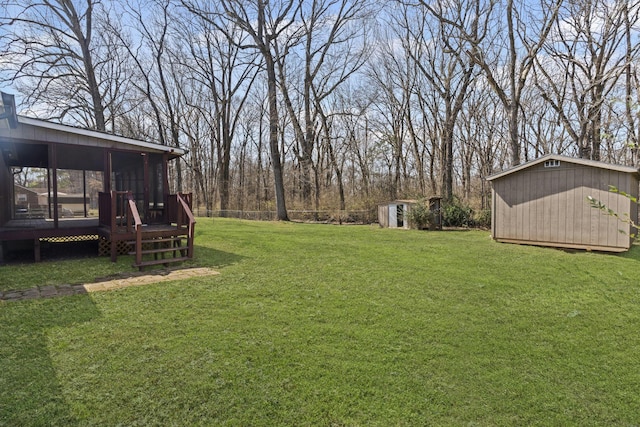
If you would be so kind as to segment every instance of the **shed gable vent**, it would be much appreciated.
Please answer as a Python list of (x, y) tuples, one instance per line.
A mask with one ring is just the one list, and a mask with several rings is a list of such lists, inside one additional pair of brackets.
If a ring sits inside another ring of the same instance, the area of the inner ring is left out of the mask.
[(556, 159), (557, 160), (548, 160), (544, 162), (544, 167), (547, 168), (559, 167), (560, 165), (560, 161)]

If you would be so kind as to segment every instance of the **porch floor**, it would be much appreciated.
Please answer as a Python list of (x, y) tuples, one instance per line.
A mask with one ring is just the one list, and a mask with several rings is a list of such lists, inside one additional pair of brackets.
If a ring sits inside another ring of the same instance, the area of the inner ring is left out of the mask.
[[(22, 229), (40, 229), (44, 230), (49, 229), (54, 229), (54, 219), (32, 218), (34, 219), (14, 219), (7, 222), (0, 227), (0, 231)], [(60, 218), (58, 222), (58, 228), (70, 229), (71, 228), (83, 228), (98, 227), (99, 221), (98, 217), (93, 217), (89, 218)]]
[(81, 236), (98, 235), (98, 218), (66, 218), (58, 220), (58, 227), (54, 228), (54, 221), (49, 219), (17, 219), (11, 220), (0, 226), (0, 242), (5, 241), (56, 238), (74, 236)]
[[(167, 224), (142, 224), (142, 230), (143, 234), (148, 233), (168, 231), (174, 231), (178, 229), (175, 225)], [(127, 234), (126, 228), (122, 227), (116, 229), (115, 234)], [(106, 226), (105, 226), (100, 227), (104, 230), (112, 230)], [(128, 234), (131, 234), (135, 235), (135, 230)]]

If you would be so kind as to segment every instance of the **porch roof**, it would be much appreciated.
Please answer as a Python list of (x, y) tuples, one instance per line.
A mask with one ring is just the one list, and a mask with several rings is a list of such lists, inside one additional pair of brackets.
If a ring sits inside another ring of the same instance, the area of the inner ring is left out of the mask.
[(24, 116), (17, 116), (17, 128), (12, 128), (0, 125), (0, 138), (10, 141), (19, 142), (40, 142), (65, 144), (80, 147), (109, 148), (113, 149), (141, 151), (151, 153), (168, 154), (170, 159), (184, 155), (186, 151), (180, 148), (167, 146), (92, 130), (85, 129)]

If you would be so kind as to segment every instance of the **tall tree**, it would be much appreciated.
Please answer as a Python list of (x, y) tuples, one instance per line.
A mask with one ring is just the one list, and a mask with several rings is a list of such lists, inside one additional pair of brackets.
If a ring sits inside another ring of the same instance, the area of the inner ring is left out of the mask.
[[(302, 170), (302, 194), (305, 206), (310, 208), (313, 170), (313, 156), (316, 142), (318, 138), (318, 118), (323, 101), (360, 68), (366, 59), (367, 47), (365, 18), (369, 15), (370, 10), (369, 1), (337, 0), (312, 0), (300, 15), (302, 44), (300, 51), (290, 55), (284, 51), (292, 46), (289, 42), (283, 49), (275, 39), (276, 54), (281, 90), (286, 108), (289, 114), (298, 146), (296, 153)], [(287, 72), (288, 68), (287, 58), (302, 66), (301, 74), (301, 87), (295, 87), (288, 77), (295, 73), (295, 67)], [(300, 107), (295, 109), (292, 92), (298, 93)], [(319, 194), (316, 194), (316, 208), (318, 208)]]
[(611, 93), (615, 93), (619, 79), (637, 58), (639, 45), (627, 43), (627, 28), (638, 25), (640, 2), (624, 0), (573, 0), (566, 3), (561, 15), (555, 23), (555, 30), (545, 48), (547, 55), (544, 60), (540, 60), (537, 69), (536, 84), (545, 99), (557, 112), (558, 120), (565, 128), (575, 143), (579, 156), (590, 159), (600, 160), (603, 131), (603, 114)]
[(102, 131), (106, 130), (105, 98), (109, 79), (115, 77), (110, 73), (100, 76), (107, 66), (108, 52), (95, 43), (94, 31), (97, 19), (108, 19), (106, 12), (99, 0), (74, 1), (70, 0), (16, 1), (2, 0), (0, 4), (0, 59), (8, 76), (5, 80), (15, 83), (24, 96), (24, 102), (34, 109), (45, 109), (51, 117), (63, 120), (70, 116), (73, 121)]
[[(640, 128), (637, 123), (637, 118), (635, 113), (640, 107), (640, 80), (638, 79), (637, 68), (633, 62), (634, 56), (634, 45), (632, 39), (633, 32), (632, 15), (632, 9), (627, 5), (624, 15), (624, 31), (626, 56), (625, 75), (625, 112), (627, 136), (626, 142), (632, 153), (632, 164), (637, 165), (639, 160), (638, 155), (640, 151)], [(638, 7), (636, 5), (635, 16), (637, 20)]]
[(427, 85), (431, 87), (436, 98), (431, 104), (435, 117), (441, 124), (439, 137), (441, 162), (441, 193), (443, 198), (448, 201), (453, 199), (454, 141), (456, 122), (468, 94), (468, 90), (473, 80), (476, 62), (465, 53), (474, 48), (477, 42), (483, 38), (487, 27), (486, 21), (479, 21), (487, 14), (487, 10), (482, 9), (481, 2), (461, 2), (453, 4), (446, 2), (436, 1), (423, 8), (404, 7), (402, 16), (398, 21), (398, 25), (404, 33), (402, 39), (404, 53), (413, 61), (416, 71)]
[[(480, 5), (484, 15), (492, 16), (493, 37), (486, 37), (486, 32), (481, 38), (471, 33), (466, 36), (472, 46), (466, 53), (483, 71), (490, 86), (496, 93), (508, 115), (511, 158), (511, 165), (518, 165), (521, 160), (521, 142), (519, 134), (519, 116), (522, 108), (521, 99), (535, 61), (555, 23), (563, 0), (540, 0), (538, 4), (508, 0), (489, 0), (472, 2)], [(457, 27), (464, 33), (465, 27), (444, 15), (448, 8), (437, 9), (425, 0), (420, 0), (434, 15), (440, 18), (443, 23)], [(502, 22), (507, 28), (500, 28)], [(504, 16), (500, 15), (504, 10)]]
[[(177, 62), (171, 49), (176, 42), (178, 34), (172, 24), (173, 17), (171, 0), (142, 0), (139, 4), (133, 3), (129, 5), (128, 11), (132, 18), (132, 29), (135, 33), (134, 38), (140, 40), (148, 56), (144, 59), (137, 58), (137, 53), (133, 49), (128, 48), (131, 55), (141, 74), (147, 90), (142, 93), (153, 106), (157, 122), (159, 139), (162, 144), (180, 148), (180, 102), (179, 89), (181, 72), (176, 70)], [(182, 162), (175, 161), (176, 191), (182, 192)]]
[[(251, 42), (243, 42), (240, 46), (246, 49), (254, 49), (262, 56), (264, 69), (267, 77), (267, 86), (269, 110), (269, 147), (273, 172), (277, 214), (277, 220), (289, 220), (286, 206), (284, 181), (279, 140), (281, 133), (279, 126), (280, 118), (278, 110), (278, 83), (276, 69), (277, 58), (275, 48), (276, 40), (283, 38), (296, 41), (300, 36), (294, 24), (303, 3), (296, 0), (220, 0), (219, 5), (220, 10), (212, 10), (211, 5), (205, 2), (206, 7), (195, 1), (183, 0), (184, 6), (194, 13), (216, 25), (219, 21), (215, 18), (222, 13), (225, 18), (232, 22), (249, 36)], [(219, 27), (219, 31), (227, 31), (227, 27)], [(228, 40), (235, 40), (230, 35)]]
[[(193, 98), (193, 107), (199, 109), (202, 120), (207, 123), (211, 145), (211, 154), (215, 153), (218, 186), (219, 190), (219, 208), (223, 212), (229, 209), (231, 185), (231, 159), (232, 145), (240, 120), (247, 117), (241, 114), (259, 71), (258, 55), (239, 48), (248, 36), (232, 23), (218, 22), (215, 27), (209, 20), (197, 15), (193, 17), (186, 16), (181, 30), (184, 51), (181, 56), (191, 81), (183, 90), (186, 98)], [(227, 26), (227, 31), (223, 32), (217, 29)]]
[(408, 56), (395, 54), (395, 38), (387, 33), (379, 39), (378, 44), (377, 61), (369, 66), (367, 72), (371, 85), (377, 88), (378, 95), (372, 104), (371, 113), (372, 118), (371, 125), (375, 128), (378, 139), (378, 143), (384, 147), (381, 152), (387, 170), (388, 186), (387, 198), (396, 199), (403, 193), (403, 180), (405, 176), (403, 172), (405, 156), (405, 141), (407, 134), (407, 110), (411, 95), (412, 86), (414, 82), (409, 64), (410, 60)]

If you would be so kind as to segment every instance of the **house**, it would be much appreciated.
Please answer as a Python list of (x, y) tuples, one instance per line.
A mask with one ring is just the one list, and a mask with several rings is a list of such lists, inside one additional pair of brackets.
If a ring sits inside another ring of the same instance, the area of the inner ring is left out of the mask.
[[(137, 267), (184, 260), (192, 257), (195, 220), (191, 211), (191, 194), (170, 194), (168, 176), (169, 163), (184, 154), (183, 150), (176, 148), (16, 115), (12, 120), (0, 115), (0, 257), (11, 248), (11, 242), (32, 241), (35, 260), (39, 260), (40, 242), (50, 239), (67, 239), (71, 241), (86, 239), (99, 239), (102, 246), (106, 246), (113, 262), (120, 253), (135, 253)], [(47, 188), (37, 195), (38, 215), (30, 215), (34, 208), (29, 202), (30, 195), (22, 187), (15, 185), (13, 175), (25, 168), (32, 168), (41, 174)], [(74, 193), (64, 193), (62, 177), (73, 177)], [(28, 207), (24, 207), (25, 197)]]
[(633, 227), (591, 206), (588, 196), (598, 200), (621, 215), (637, 220), (639, 207), (625, 196), (610, 191), (610, 185), (634, 197), (638, 197), (640, 173), (637, 168), (557, 155), (548, 155), (488, 177), (492, 187), (492, 236), (496, 241), (514, 243), (617, 252), (628, 250), (632, 243)]
[(41, 211), (39, 203), (40, 198), (39, 189), (29, 188), (16, 184), (14, 185), (15, 205), (15, 217), (20, 218), (43, 217), (44, 213)]

